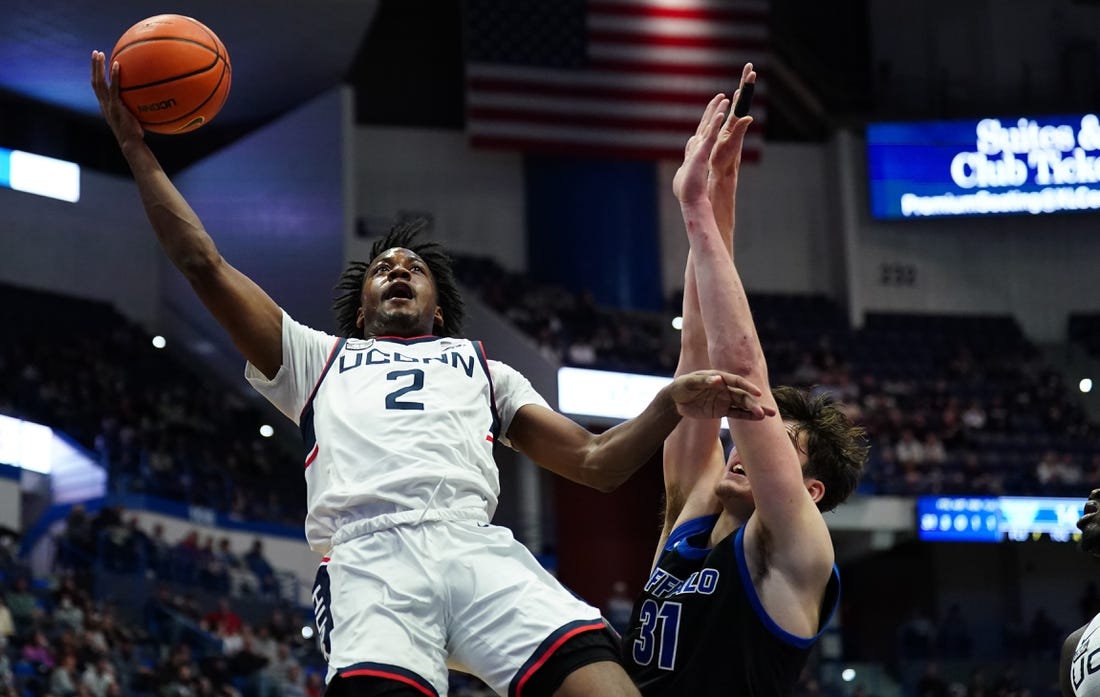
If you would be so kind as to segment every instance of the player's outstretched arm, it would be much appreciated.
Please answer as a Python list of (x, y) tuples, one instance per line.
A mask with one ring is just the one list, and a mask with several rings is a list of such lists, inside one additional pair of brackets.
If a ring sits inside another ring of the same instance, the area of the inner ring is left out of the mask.
[(541, 466), (570, 480), (604, 491), (613, 491), (650, 459), (682, 417), (713, 419), (725, 416), (742, 419), (761, 419), (776, 412), (757, 403), (759, 388), (739, 376), (719, 371), (697, 371), (675, 378), (659, 392), (641, 414), (600, 434), (593, 434), (566, 416), (541, 406), (530, 404), (518, 409), (509, 428), (508, 438), (516, 448)]
[[(657, 548), (658, 556), (670, 532), (681, 521), (716, 512), (719, 504), (713, 494), (714, 483), (724, 467), (724, 455), (719, 435), (719, 420), (685, 419), (680, 422), (666, 440), (663, 449), (663, 469), (665, 492), (664, 520)], [(684, 274), (680, 351), (676, 375), (711, 368), (707, 348), (707, 336), (700, 312), (700, 305), (691, 252), (689, 252)], [(720, 94), (714, 97), (708, 105), (701, 119), (695, 135), (700, 135), (715, 113), (725, 96)]]
[(91, 83), (103, 113), (135, 178), (146, 213), (162, 247), (173, 264), (183, 273), (207, 308), (228, 333), (243, 356), (269, 378), (274, 377), (282, 362), (282, 313), (279, 307), (259, 286), (224, 260), (198, 217), (170, 180), (145, 142), (142, 126), (118, 96), (118, 64), (111, 66), (111, 80), (106, 79), (104, 53), (96, 51), (91, 56)]
[[(690, 140), (685, 159), (674, 180), (674, 191), (680, 203), (692, 250), (692, 256), (712, 368), (737, 374), (763, 387), (762, 405), (776, 406), (768, 384), (767, 367), (742, 283), (718, 226), (708, 194), (709, 161), (715, 159), (714, 148), (735, 150), (720, 156), (732, 156), (732, 173), (735, 177), (741, 146), (752, 117), (739, 117), (730, 128), (731, 138), (720, 141), (718, 137), (729, 102), (725, 100), (706, 128)], [(823, 588), (833, 564), (832, 546), (827, 528), (806, 487), (797, 451), (780, 419), (766, 419), (759, 422), (731, 421), (732, 435), (752, 487), (755, 510), (746, 530), (746, 539), (766, 534), (770, 541), (768, 563), (772, 570), (782, 574), (815, 611), (819, 598), (808, 599)]]

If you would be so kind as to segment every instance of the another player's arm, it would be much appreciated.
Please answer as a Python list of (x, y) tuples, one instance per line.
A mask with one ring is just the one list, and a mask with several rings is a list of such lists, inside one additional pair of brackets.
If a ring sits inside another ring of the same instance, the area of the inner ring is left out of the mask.
[[(783, 574), (790, 585), (808, 597), (821, 590), (831, 571), (834, 558), (828, 530), (804, 484), (798, 454), (781, 419), (765, 419), (759, 422), (731, 421), (732, 434), (751, 481), (756, 508), (745, 535), (753, 537), (766, 536), (769, 541), (768, 567)], [(699, 297), (707, 299), (700, 308), (707, 331), (708, 353), (712, 368), (740, 375), (763, 388), (762, 405), (776, 408), (768, 383), (767, 366), (741, 281), (716, 222), (705, 181), (709, 159), (721, 125), (720, 117), (711, 117), (711, 122), (686, 159), (674, 182), (691, 245)], [(733, 150), (734, 173), (739, 166), (741, 144), (752, 117), (741, 117), (732, 124), (731, 137), (720, 145)]]
[(1059, 684), (1062, 697), (1076, 697), (1072, 684), (1072, 677), (1071, 673), (1073, 656), (1076, 650), (1078, 644), (1084, 632), (1088, 625), (1084, 625), (1078, 629), (1067, 637), (1063, 644), (1060, 657), (1059, 666)]
[(639, 415), (599, 434), (594, 434), (562, 414), (535, 404), (524, 405), (515, 413), (508, 431), (508, 438), (516, 448), (541, 466), (572, 481), (607, 492), (613, 491), (650, 459), (683, 416), (695, 418), (763, 418), (768, 411), (755, 402), (759, 389), (738, 376), (717, 371), (697, 371), (676, 378), (662, 389)]
[[(680, 423), (665, 442), (664, 453), (665, 508), (662, 533), (657, 550), (658, 555), (672, 529), (680, 522), (713, 512), (718, 508), (712, 490), (725, 465), (717, 421), (686, 420)], [(715, 218), (726, 249), (732, 260), (737, 172), (733, 147), (716, 147), (711, 150), (707, 186), (708, 196), (712, 202)], [(692, 254), (690, 250), (685, 271), (680, 354), (676, 374), (710, 368), (705, 327), (702, 320)], [(751, 103), (751, 87), (745, 91), (745, 86), (755, 84), (756, 74), (750, 62), (744, 66), (739, 88), (734, 93), (733, 100), (746, 114)], [(696, 133), (698, 137), (716, 112), (723, 95), (716, 95), (708, 105)], [(733, 136), (733, 125), (737, 122), (732, 109), (717, 137), (719, 142), (729, 141)]]
[(110, 84), (105, 78), (105, 55), (100, 52), (93, 52), (91, 82), (103, 113), (135, 178), (145, 211), (166, 255), (188, 280), (203, 303), (229, 334), (240, 353), (268, 378), (274, 378), (282, 362), (282, 312), (276, 303), (254, 282), (229, 264), (220, 254), (198, 217), (170, 180), (145, 142), (142, 126), (118, 97), (118, 67), (112, 66)]
[[(657, 545), (654, 564), (675, 526), (686, 520), (716, 512), (719, 504), (713, 495), (714, 480), (719, 476), (724, 464), (718, 420), (688, 419), (679, 423), (666, 440), (663, 449), (663, 472), (665, 491), (665, 504), (662, 531)], [(681, 375), (695, 370), (710, 369), (706, 333), (700, 313), (699, 300), (691, 254), (689, 250), (684, 277), (679, 359), (675, 375)], [(709, 123), (708, 115), (715, 112), (722, 98), (719, 94), (710, 103), (700, 124)]]

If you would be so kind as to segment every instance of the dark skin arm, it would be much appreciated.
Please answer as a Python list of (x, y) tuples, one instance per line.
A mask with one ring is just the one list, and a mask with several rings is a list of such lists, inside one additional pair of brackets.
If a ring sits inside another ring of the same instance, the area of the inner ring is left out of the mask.
[(1068, 636), (1063, 645), (1060, 658), (1059, 667), (1059, 682), (1061, 693), (1063, 697), (1076, 697), (1071, 680), (1071, 668), (1073, 655), (1082, 636), (1087, 626), (1086, 624)]
[(593, 434), (566, 416), (537, 405), (525, 405), (514, 416), (507, 435), (516, 448), (541, 466), (572, 481), (604, 491), (613, 491), (649, 460), (683, 417), (711, 419), (727, 416), (745, 419), (760, 419), (775, 412), (762, 408), (754, 399), (761, 391), (748, 381), (733, 374), (707, 370), (679, 376), (661, 390), (641, 414), (600, 434)]
[(170, 180), (144, 140), (144, 132), (140, 124), (119, 98), (117, 61), (111, 68), (110, 82), (105, 78), (105, 54), (93, 51), (91, 66), (91, 83), (104, 115), (134, 176), (146, 214), (166, 255), (188, 280), (202, 302), (230, 336), (239, 352), (268, 378), (274, 377), (282, 363), (282, 312), (276, 303), (253, 281), (229, 264), (221, 255), (198, 217)]

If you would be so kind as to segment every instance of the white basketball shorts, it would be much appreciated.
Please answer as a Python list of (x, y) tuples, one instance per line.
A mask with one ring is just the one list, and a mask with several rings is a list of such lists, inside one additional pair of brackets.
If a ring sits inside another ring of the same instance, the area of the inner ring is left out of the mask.
[(523, 685), (563, 642), (584, 631), (602, 631), (606, 626), (598, 610), (573, 596), (549, 574), (507, 528), (471, 521), (435, 521), (387, 528), (338, 543), (320, 565), (313, 595), (319, 635), (329, 666), (326, 682), (336, 676), (369, 675), (405, 682), (431, 697), (447, 695), (448, 666), (474, 674), (500, 694), (507, 695), (514, 683), (514, 697), (522, 697)]

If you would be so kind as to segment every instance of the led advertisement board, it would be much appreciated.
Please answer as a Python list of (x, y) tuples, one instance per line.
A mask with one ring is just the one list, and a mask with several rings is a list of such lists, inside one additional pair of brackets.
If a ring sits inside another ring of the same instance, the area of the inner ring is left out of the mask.
[(1028, 215), (1100, 209), (1100, 119), (1095, 113), (1087, 115), (908, 123), (880, 123), (867, 126), (866, 137), (871, 213), (876, 220), (1019, 214)]

